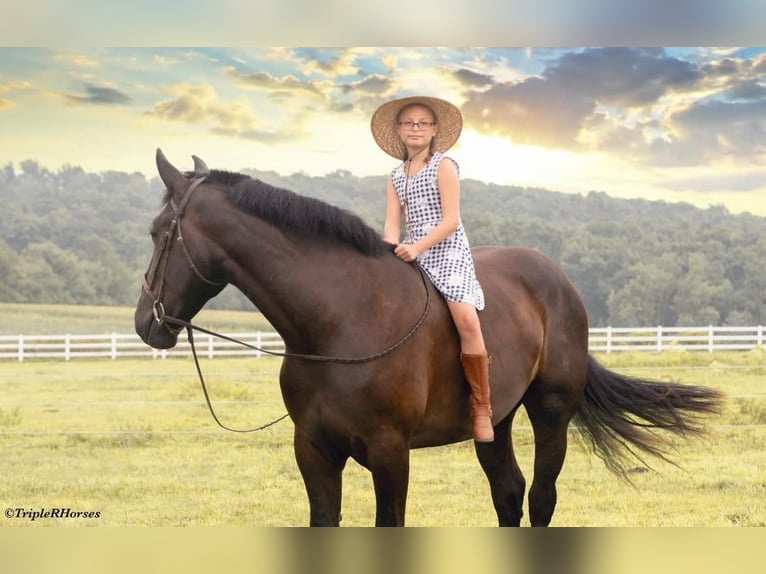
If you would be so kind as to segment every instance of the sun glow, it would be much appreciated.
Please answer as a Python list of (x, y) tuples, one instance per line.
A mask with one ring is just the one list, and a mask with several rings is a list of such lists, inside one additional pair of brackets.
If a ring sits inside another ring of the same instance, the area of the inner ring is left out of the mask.
[(459, 146), (454, 153), (460, 164), (462, 177), (501, 184), (529, 187), (541, 187), (561, 191), (580, 191), (583, 187), (587, 190), (587, 172), (594, 168), (599, 161), (590, 156), (583, 156), (564, 150), (552, 150), (537, 146), (515, 145), (506, 139), (479, 134), (467, 128), (462, 132)]

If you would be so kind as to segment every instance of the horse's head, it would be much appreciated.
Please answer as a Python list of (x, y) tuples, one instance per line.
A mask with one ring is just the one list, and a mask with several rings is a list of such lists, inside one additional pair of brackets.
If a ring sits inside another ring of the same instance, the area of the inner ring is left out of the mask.
[(194, 201), (195, 191), (202, 185), (209, 170), (202, 160), (194, 156), (194, 172), (186, 176), (174, 167), (158, 148), (156, 158), (159, 175), (166, 187), (166, 201), (160, 213), (152, 222), (150, 232), (154, 246), (153, 254), (143, 281), (142, 291), (135, 312), (135, 330), (144, 342), (155, 348), (172, 348), (176, 343), (181, 327), (175, 320), (189, 321), (209, 299), (218, 294), (226, 284), (221, 278), (216, 276), (216, 247), (202, 230), (200, 213), (204, 212), (202, 194)]

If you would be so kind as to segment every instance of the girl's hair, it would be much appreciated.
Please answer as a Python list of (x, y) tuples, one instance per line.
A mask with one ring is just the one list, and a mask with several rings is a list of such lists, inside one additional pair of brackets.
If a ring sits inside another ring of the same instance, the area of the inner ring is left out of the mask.
[[(411, 103), (401, 108), (395, 118), (398, 125), (401, 116), (404, 111), (413, 107), (420, 107), (426, 109), (430, 114), (433, 119), (434, 125), (438, 125), (438, 119), (432, 108), (426, 104), (415, 102), (416, 103)], [(432, 157), (434, 153), (435, 141), (433, 137), (429, 143), (429, 149), (428, 160)], [(403, 161), (409, 160), (407, 148), (405, 146), (404, 151)]]

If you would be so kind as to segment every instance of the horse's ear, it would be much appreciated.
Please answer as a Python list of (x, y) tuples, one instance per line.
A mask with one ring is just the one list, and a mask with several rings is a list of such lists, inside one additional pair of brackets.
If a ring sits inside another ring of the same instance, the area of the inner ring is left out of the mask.
[(156, 163), (160, 177), (168, 190), (175, 192), (185, 190), (187, 181), (184, 175), (167, 160), (167, 159), (159, 147), (156, 152)]
[(195, 155), (191, 155), (194, 161), (194, 173), (197, 175), (206, 175), (210, 173), (210, 169), (209, 168), (204, 161)]

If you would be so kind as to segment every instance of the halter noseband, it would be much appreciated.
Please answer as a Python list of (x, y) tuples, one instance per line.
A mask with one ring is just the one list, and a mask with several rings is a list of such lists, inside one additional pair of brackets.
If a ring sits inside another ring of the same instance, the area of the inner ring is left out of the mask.
[[(187, 205), (195, 189), (205, 181), (206, 175), (194, 180), (186, 192), (179, 205), (176, 205), (171, 195), (169, 203), (174, 213), (174, 217), (164, 235), (163, 242), (157, 256), (153, 258), (148, 270), (143, 279), (143, 290), (152, 300), (152, 310), (155, 321), (176, 336), (183, 328), (182, 326), (172, 327), (167, 322), (167, 317), (162, 299), (164, 294), (165, 277), (173, 243), (172, 239), (175, 233), (176, 240), (181, 246), (190, 267), (201, 281), (209, 285), (216, 286), (223, 286), (227, 283), (215, 282), (203, 276), (193, 261), (184, 241), (182, 232), (181, 223)], [(152, 290), (152, 285), (156, 278), (156, 274), (161, 265), (161, 269), (159, 285), (156, 294)]]

